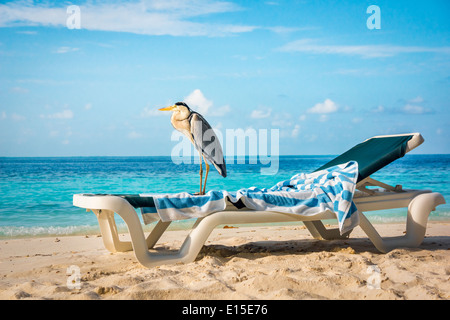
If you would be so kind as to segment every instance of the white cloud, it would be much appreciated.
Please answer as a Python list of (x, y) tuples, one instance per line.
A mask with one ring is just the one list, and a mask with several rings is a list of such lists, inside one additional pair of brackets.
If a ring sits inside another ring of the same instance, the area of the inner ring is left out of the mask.
[(381, 105), (380, 105), (377, 107), (372, 109), (371, 111), (375, 113), (381, 113), (385, 111), (385, 107)]
[(423, 114), (432, 113), (433, 111), (432, 109), (425, 107), (422, 106), (422, 103), (426, 101), (420, 96), (418, 96), (412, 99), (408, 100), (407, 99), (405, 106), (399, 111), (408, 114)]
[(259, 109), (253, 110), (250, 116), (250, 117), (254, 119), (258, 119), (269, 118), (271, 115), (272, 109), (268, 108), (264, 110)]
[(431, 47), (409, 46), (379, 45), (329, 45), (317, 44), (317, 41), (312, 39), (301, 39), (288, 43), (280, 48), (279, 51), (288, 52), (302, 52), (316, 54), (333, 54), (357, 56), (365, 58), (370, 58), (389, 57), (401, 54), (414, 53), (437, 53), (450, 54), (450, 47)]
[[(220, 117), (225, 115), (231, 111), (231, 107), (229, 105), (225, 105), (221, 107), (214, 107), (214, 103), (210, 100), (205, 97), (201, 90), (196, 89), (188, 95), (183, 101), (193, 110), (205, 116), (206, 115), (213, 117)], [(171, 115), (171, 112), (164, 112), (158, 111), (159, 107), (146, 106), (141, 113), (142, 118)], [(168, 106), (171, 102), (168, 102), (167, 105)]]
[(207, 99), (199, 89), (195, 89), (194, 91), (187, 96), (184, 100), (185, 103), (191, 108), (203, 115), (206, 115), (213, 104), (213, 102)]
[(231, 111), (231, 109), (229, 105), (224, 105), (224, 106), (217, 108), (213, 108), (211, 112), (210, 111), (210, 116), (219, 116), (217, 117), (223, 116)]
[(145, 107), (142, 112), (141, 115), (142, 118), (152, 117), (159, 116), (170, 115), (170, 113), (166, 112), (159, 111), (158, 108), (154, 107), (156, 108)]
[(309, 134), (305, 136), (305, 139), (309, 142), (315, 142), (318, 138), (319, 137), (315, 134)]
[[(138, 1), (107, 3), (98, 1), (88, 2), (80, 6), (80, 23), (82, 29), (101, 31), (128, 32), (137, 34), (156, 35), (189, 36), (219, 36), (252, 31), (259, 27), (243, 25), (219, 24), (189, 21), (202, 16), (238, 11), (242, 8), (232, 2), (213, 0), (142, 0)], [(66, 27), (68, 15), (64, 3), (56, 7), (50, 7), (48, 2), (38, 3), (27, 1), (0, 3), (0, 27), (27, 26)]]
[(84, 107), (85, 110), (91, 110), (92, 108), (92, 104), (91, 103), (87, 103)]
[(283, 128), (287, 128), (292, 126), (294, 124), (293, 122), (293, 118), (291, 114), (285, 112), (280, 114), (275, 114), (275, 115), (272, 119), (271, 125), (275, 127)]
[(347, 105), (348, 106), (344, 106), (341, 110), (341, 111), (346, 112), (352, 112), (353, 110), (353, 108)]
[(129, 139), (138, 139), (142, 137), (143, 135), (135, 131), (132, 131), (127, 135)]
[(257, 29), (259, 29), (259, 27), (255, 26), (235, 25), (224, 25), (226, 26), (221, 26), (215, 33), (210, 35), (220, 35), (240, 33), (246, 33), (251, 32)]
[(320, 123), (321, 122), (325, 122), (329, 120), (329, 115), (327, 114), (321, 114), (319, 118)]
[(400, 113), (413, 115), (426, 114), (433, 113), (433, 109), (429, 108), (423, 106), (418, 104), (419, 103), (425, 101), (420, 97), (416, 97), (416, 98), (409, 100), (406, 101), (404, 106), (402, 107), (397, 107), (387, 108), (381, 105), (375, 108), (372, 108), (371, 111), (373, 113), (381, 113), (398, 114)]
[(403, 108), (402, 110), (404, 113), (411, 114), (420, 114), (431, 113), (432, 111), (431, 109), (427, 108), (417, 105), (410, 104), (406, 104)]
[(10, 90), (11, 92), (21, 94), (25, 94), (29, 92), (29, 90), (25, 88), (21, 87), (17, 87), (19, 86), (15, 87), (12, 87)]
[(375, 69), (365, 68), (340, 68), (335, 71), (331, 71), (330, 74), (346, 75), (355, 76), (371, 76), (379, 74), (383, 72), (379, 69), (373, 70)]
[(15, 121), (21, 121), (26, 119), (25, 117), (21, 115), (16, 113), (12, 113), (11, 115), (11, 119)]
[(302, 30), (301, 28), (289, 27), (279, 26), (275, 26), (273, 27), (266, 27), (266, 29), (271, 31), (275, 33), (282, 34), (286, 34)]
[(326, 99), (323, 103), (318, 103), (311, 108), (306, 111), (309, 113), (314, 113), (325, 114), (337, 112), (338, 108), (337, 104), (330, 99)]
[(295, 138), (296, 137), (299, 135), (301, 127), (299, 126), (301, 125), (296, 124), (291, 133), (291, 136)]
[(240, 7), (230, 2), (209, 0), (149, 0), (145, 1), (138, 1), (139, 5), (146, 11), (156, 11), (167, 12), (184, 16), (192, 17), (209, 14), (230, 12), (240, 10)]
[(409, 101), (409, 102), (414, 104), (415, 103), (423, 103), (424, 101), (424, 100), (421, 96), (417, 96), (417, 97), (410, 100)]
[(41, 114), (40, 117), (44, 119), (72, 119), (74, 115), (72, 111), (68, 109), (59, 112), (47, 115), (45, 115)]
[(3, 120), (10, 119), (14, 121), (21, 121), (26, 120), (26, 117), (22, 115), (15, 113), (13, 113), (8, 116), (6, 112), (4, 111), (3, 110), (0, 114), (0, 120)]
[(64, 46), (62, 47), (60, 47), (54, 52), (58, 54), (62, 54), (66, 53), (79, 51), (79, 48), (76, 48)]
[(387, 108), (381, 105), (377, 107), (370, 110), (373, 113), (396, 114), (400, 113), (413, 115), (416, 114), (423, 114), (434, 113), (433, 109), (429, 108), (423, 106), (418, 104), (419, 103), (424, 101), (422, 97), (417, 97), (410, 100), (405, 101), (405, 105), (402, 107), (397, 107)]
[(13, 2), (5, 3), (0, 5), (0, 27), (17, 26), (34, 26), (38, 25), (49, 26), (61, 26), (65, 24), (67, 18), (66, 7), (56, 8), (50, 8), (44, 5), (33, 5), (33, 3), (28, 1), (22, 1), (20, 2)]
[(35, 35), (39, 33), (36, 31), (18, 31), (15, 33), (20, 34), (31, 35)]

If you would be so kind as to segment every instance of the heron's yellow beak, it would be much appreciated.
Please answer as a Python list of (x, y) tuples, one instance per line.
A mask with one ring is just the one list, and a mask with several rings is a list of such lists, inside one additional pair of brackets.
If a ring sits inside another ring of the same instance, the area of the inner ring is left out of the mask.
[(169, 111), (173, 110), (176, 106), (177, 105), (173, 105), (168, 107), (162, 108), (160, 108), (159, 111)]

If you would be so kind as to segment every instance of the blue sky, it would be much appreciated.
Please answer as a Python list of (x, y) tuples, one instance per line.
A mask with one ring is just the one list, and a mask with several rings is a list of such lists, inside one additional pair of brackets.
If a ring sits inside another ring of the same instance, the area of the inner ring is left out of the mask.
[[(136, 156), (169, 155), (176, 142), (170, 140), (172, 129), (168, 114), (156, 110), (182, 100), (188, 101), (193, 109), (201, 112), (216, 129), (280, 129), (280, 154), (337, 154), (373, 135), (413, 132), (422, 132), (426, 142), (415, 153), (450, 153), (450, 19), (450, 1), (414, 1), (281, 1), (158, 0), (140, 1), (4, 1), (0, 2), (0, 156)], [(366, 23), (370, 16), (366, 11), (371, 4), (381, 9), (381, 29), (369, 29)], [(69, 29), (67, 8), (70, 4), (80, 7), (80, 29)]]

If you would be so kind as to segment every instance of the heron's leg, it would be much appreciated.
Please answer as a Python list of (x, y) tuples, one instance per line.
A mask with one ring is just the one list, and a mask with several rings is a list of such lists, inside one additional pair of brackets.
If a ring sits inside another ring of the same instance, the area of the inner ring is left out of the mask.
[(202, 192), (202, 187), (203, 177), (202, 160), (202, 155), (199, 151), (200, 166), (200, 170), (199, 175), (200, 173), (200, 189), (199, 193), (201, 196)]
[(203, 194), (205, 194), (206, 184), (209, 171), (209, 166), (206, 160), (207, 159), (204, 159), (206, 170), (205, 179), (203, 187)]

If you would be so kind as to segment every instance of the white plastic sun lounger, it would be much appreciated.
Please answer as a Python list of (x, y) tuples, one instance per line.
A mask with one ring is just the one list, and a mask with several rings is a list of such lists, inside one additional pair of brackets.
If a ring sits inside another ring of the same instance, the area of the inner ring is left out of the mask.
[[(138, 261), (145, 267), (150, 267), (181, 262), (186, 263), (193, 262), (212, 231), (215, 227), (225, 224), (245, 224), (291, 222), (302, 221), (314, 238), (328, 240), (349, 238), (350, 232), (341, 235), (338, 229), (326, 229), (320, 220), (337, 219), (333, 212), (328, 211), (312, 216), (305, 216), (276, 212), (250, 210), (246, 208), (238, 209), (230, 203), (224, 211), (213, 213), (202, 218), (198, 218), (178, 252), (172, 253), (165, 253), (150, 251), (171, 223), (159, 220), (146, 238), (141, 221), (135, 208), (146, 207), (154, 207), (153, 197), (142, 197), (138, 195), (113, 195), (77, 194), (73, 196), (73, 205), (95, 212), (97, 217), (105, 247), (112, 252), (123, 252), (133, 250)], [(371, 174), (420, 145), (424, 140), (419, 133), (399, 135), (377, 136), (367, 140), (321, 167), (319, 170), (351, 160), (357, 161), (359, 166), (359, 177), (357, 187), (360, 191), (356, 193), (353, 200), (358, 209), (359, 225), (379, 251), (385, 253), (400, 247), (418, 247), (424, 239), (428, 217), (435, 207), (445, 203), (443, 195), (427, 190), (403, 190), (401, 186), (390, 186), (370, 178)], [(406, 234), (398, 237), (382, 238), (362, 212), (391, 209), (395, 208), (407, 208)], [(127, 226), (132, 241), (120, 241), (114, 217), (115, 212), (123, 219)], [(368, 189), (367, 186), (377, 186), (383, 189)]]

